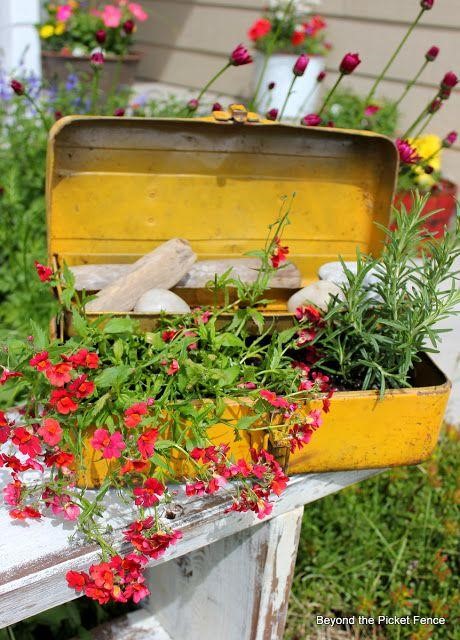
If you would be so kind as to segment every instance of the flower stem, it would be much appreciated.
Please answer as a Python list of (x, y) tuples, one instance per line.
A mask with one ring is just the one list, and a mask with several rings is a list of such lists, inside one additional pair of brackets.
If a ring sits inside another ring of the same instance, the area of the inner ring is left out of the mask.
[(296, 118), (297, 118), (301, 117), (307, 105), (311, 99), (317, 91), (319, 87), (319, 83), (317, 82), (316, 82), (313, 88), (307, 95), (298, 112)]
[(257, 100), (261, 87), (263, 78), (264, 78), (268, 63), (271, 56), (271, 50), (270, 52), (266, 52), (264, 56), (264, 60), (260, 75), (258, 79), (255, 91), (253, 96), (249, 104), (249, 109), (252, 110), (257, 107)]
[(292, 93), (293, 87), (295, 82), (298, 76), (294, 74), (291, 82), (285, 99), (281, 110), (278, 119), (281, 121), (286, 108), (287, 104)]
[(98, 98), (100, 78), (100, 72), (98, 68), (94, 68), (92, 84), (91, 99), (91, 114), (95, 114), (96, 112)]
[(425, 11), (426, 9), (422, 8), (397, 47), (382, 71), (376, 79), (372, 86), (370, 91), (364, 102), (364, 105), (367, 106), (372, 99), (378, 86), (385, 76), (387, 72), (400, 52), (404, 45)]
[(411, 133), (420, 123), (423, 119), (424, 117), (428, 115), (428, 110), (433, 101), (433, 99), (428, 102), (428, 103), (426, 107), (424, 108), (420, 114), (412, 124), (405, 132), (401, 137), (404, 139), (408, 137)]
[(199, 94), (197, 100), (199, 103), (202, 97), (208, 90), (215, 81), (231, 66), (231, 62), (229, 62), (215, 74), (202, 89)]
[(436, 113), (431, 113), (424, 123), (418, 131), (418, 132), (414, 134), (413, 138), (418, 138), (423, 132), (430, 123), (435, 114)]
[(28, 92), (24, 92), (24, 96), (37, 112), (40, 118), (46, 132), (49, 130), (49, 124), (43, 111), (35, 100)]
[(397, 101), (393, 105), (393, 110), (395, 110), (400, 104), (407, 94), (417, 81), (429, 63), (429, 61), (425, 60), (418, 72), (415, 76), (406, 86), (403, 92)]
[(336, 90), (344, 75), (344, 74), (341, 73), (333, 86), (327, 95), (320, 110), (319, 109), (318, 115), (321, 115), (328, 103), (329, 103), (330, 99)]

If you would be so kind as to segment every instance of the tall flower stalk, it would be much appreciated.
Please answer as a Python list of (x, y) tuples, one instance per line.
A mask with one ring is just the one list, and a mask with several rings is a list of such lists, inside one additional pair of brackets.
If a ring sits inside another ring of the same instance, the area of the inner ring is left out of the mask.
[(383, 79), (404, 46), (409, 37), (419, 22), (424, 13), (432, 7), (434, 3), (427, 3), (422, 0), (421, 4), (421, 8), (415, 19), (409, 27), (405, 34), (381, 72), (374, 82), (364, 102), (365, 106), (371, 103), (377, 88)]
[(327, 95), (320, 110), (319, 109), (318, 115), (321, 115), (325, 109), (340, 83), (345, 75), (350, 75), (356, 68), (361, 62), (360, 58), (358, 53), (347, 53), (343, 58), (340, 64), (339, 71), (339, 76), (332, 88)]
[(425, 70), (429, 63), (434, 61), (438, 55), (439, 51), (438, 47), (433, 46), (429, 49), (425, 55), (425, 59), (419, 70), (411, 81), (407, 83), (405, 88), (398, 100), (393, 104), (393, 109), (396, 110), (404, 99), (408, 93), (416, 83)]
[(301, 54), (294, 64), (293, 69), (293, 77), (291, 82), (284, 102), (279, 115), (279, 119), (281, 120), (285, 111), (287, 105), (290, 97), (292, 93), (294, 85), (298, 77), (303, 76), (307, 67), (309, 62), (309, 58), (305, 54)]

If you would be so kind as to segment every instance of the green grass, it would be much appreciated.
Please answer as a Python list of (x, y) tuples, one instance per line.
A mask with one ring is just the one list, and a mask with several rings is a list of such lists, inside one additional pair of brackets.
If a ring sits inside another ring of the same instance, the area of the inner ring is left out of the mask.
[[(459, 530), (460, 478), (458, 460), (460, 449), (460, 434), (452, 428), (446, 430), (434, 457), (423, 465), (392, 470), (308, 506), (305, 510), (288, 618), (285, 640), (305, 640), (319, 637), (344, 638), (375, 638), (393, 640), (460, 639), (460, 629), (454, 622), (460, 615), (459, 545), (458, 540)], [(435, 627), (418, 625), (356, 628), (347, 633), (335, 630), (327, 637), (325, 627), (316, 626), (316, 615), (336, 617), (356, 615), (445, 616), (451, 624)]]

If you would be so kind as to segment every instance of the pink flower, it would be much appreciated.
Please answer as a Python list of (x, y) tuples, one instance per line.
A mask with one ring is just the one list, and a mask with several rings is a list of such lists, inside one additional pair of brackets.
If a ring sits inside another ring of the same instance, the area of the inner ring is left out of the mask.
[(221, 111), (223, 110), (222, 106), (219, 102), (215, 102), (212, 106), (212, 112), (217, 111)]
[(98, 29), (95, 34), (95, 38), (98, 43), (102, 45), (105, 43), (107, 36), (107, 32), (103, 29)]
[(17, 506), (20, 502), (21, 497), (22, 485), (17, 479), (16, 481), (7, 485), (3, 490), (4, 499), (5, 503), (11, 506)]
[(53, 270), (49, 267), (41, 264), (37, 261), (35, 261), (35, 267), (39, 278), (42, 282), (46, 282), (50, 280), (53, 275)]
[(179, 362), (175, 359), (173, 359), (168, 368), (166, 372), (168, 376), (172, 376), (174, 375), (179, 371), (180, 367)]
[(443, 147), (448, 148), (454, 145), (457, 140), (458, 136), (458, 135), (456, 131), (452, 131), (443, 139), (442, 144)]
[(138, 487), (133, 490), (133, 494), (135, 497), (135, 504), (139, 506), (150, 507), (159, 503), (159, 497), (163, 495), (165, 488), (156, 478), (148, 478), (142, 487)]
[(125, 446), (121, 433), (117, 432), (111, 434), (105, 429), (96, 429), (92, 438), (91, 443), (94, 449), (102, 451), (102, 457), (108, 459), (119, 458)]
[(426, 52), (425, 57), (427, 61), (434, 61), (437, 57), (439, 53), (440, 49), (436, 46), (433, 46)]
[(421, 0), (420, 4), (423, 9), (426, 10), (431, 10), (434, 5), (434, 0)]
[(77, 505), (73, 503), (69, 495), (64, 495), (58, 496), (56, 495), (51, 503), (51, 509), (54, 515), (63, 517), (65, 520), (72, 521), (77, 520), (80, 514), (80, 509)]
[(122, 10), (114, 5), (106, 5), (103, 11), (101, 16), (105, 26), (109, 28), (117, 28), (120, 24), (122, 16)]
[(400, 139), (398, 138), (396, 141), (396, 146), (398, 150), (400, 161), (404, 164), (415, 164), (420, 161), (420, 157), (415, 148), (412, 147), (410, 143), (406, 140)]
[(309, 59), (305, 54), (301, 54), (297, 59), (293, 67), (293, 74), (298, 77), (303, 76), (307, 67), (309, 63)]
[(25, 91), (25, 89), (24, 85), (20, 82), (14, 79), (12, 79), (10, 83), (10, 85), (15, 94), (20, 96), (24, 95)]
[(187, 104), (187, 108), (191, 111), (195, 111), (198, 109), (199, 105), (199, 101), (196, 99), (190, 99)]
[(66, 22), (72, 15), (72, 7), (69, 5), (60, 5), (57, 10), (56, 17), (59, 22)]
[(93, 68), (97, 68), (101, 67), (104, 63), (105, 59), (103, 53), (101, 52), (95, 52), (91, 55), (90, 62), (90, 63)]
[(143, 10), (142, 6), (138, 3), (128, 3), (128, 8), (132, 14), (138, 21), (142, 22), (147, 20), (148, 18), (148, 14)]
[(317, 77), (317, 82), (321, 82), (325, 79), (326, 75), (327, 75), (325, 71), (320, 71)]
[(230, 55), (229, 61), (231, 65), (236, 66), (240, 66), (252, 63), (253, 61), (251, 57), (247, 48), (240, 44), (234, 49)]
[(445, 74), (442, 81), (441, 82), (441, 88), (446, 89), (450, 89), (450, 90), (456, 86), (458, 82), (458, 78), (455, 73), (450, 71)]
[(287, 408), (290, 406), (288, 401), (281, 397), (277, 396), (274, 392), (267, 390), (260, 390), (260, 396), (270, 404), (274, 407), (279, 408)]
[(345, 75), (351, 74), (361, 62), (360, 58), (358, 53), (347, 53), (343, 58), (340, 64), (339, 68), (341, 73)]
[(301, 121), (301, 124), (305, 126), (317, 126), (321, 125), (322, 121), (321, 117), (318, 115), (314, 113), (306, 115)]
[(154, 453), (155, 445), (158, 435), (158, 431), (155, 429), (150, 429), (143, 432), (142, 435), (138, 438), (137, 443), (138, 449), (141, 455), (144, 459), (150, 458)]
[(38, 429), (38, 433), (48, 445), (53, 446), (57, 445), (61, 441), (62, 437), (63, 431), (58, 421), (52, 418), (48, 418), (43, 421), (43, 425)]
[(373, 104), (366, 106), (366, 107), (364, 111), (364, 115), (369, 117), (374, 115), (380, 111), (381, 109), (382, 108), (377, 105), (371, 105)]

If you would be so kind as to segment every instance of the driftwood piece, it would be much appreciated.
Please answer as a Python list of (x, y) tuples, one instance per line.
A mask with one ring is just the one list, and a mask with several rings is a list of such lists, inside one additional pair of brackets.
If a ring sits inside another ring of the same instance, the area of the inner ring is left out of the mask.
[(168, 241), (144, 256), (133, 265), (128, 272), (117, 279), (100, 291), (95, 299), (86, 304), (86, 311), (131, 311), (140, 297), (148, 290), (154, 288), (170, 289), (188, 272), (195, 261), (196, 257), (187, 241), (177, 238)]
[[(203, 288), (208, 281), (213, 279), (215, 274), (220, 276), (232, 266), (232, 277), (239, 277), (245, 282), (252, 282), (256, 279), (260, 261), (252, 258), (239, 258), (237, 259), (228, 259), (197, 261), (176, 285), (180, 287), (193, 288)], [(138, 263), (130, 264), (101, 264), (73, 266), (71, 269), (75, 277), (75, 286), (77, 290), (98, 291), (108, 286), (116, 280), (129, 273)], [(288, 288), (297, 289), (301, 287), (301, 276), (297, 267), (291, 263), (286, 263), (286, 265), (279, 269), (272, 278), (270, 284), (274, 288)]]

